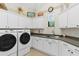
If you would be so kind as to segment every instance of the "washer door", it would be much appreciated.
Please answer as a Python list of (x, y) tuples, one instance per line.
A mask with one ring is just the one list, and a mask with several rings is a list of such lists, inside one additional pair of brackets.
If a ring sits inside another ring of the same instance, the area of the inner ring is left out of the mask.
[(23, 44), (27, 44), (30, 40), (30, 35), (27, 33), (23, 33), (20, 37), (20, 42)]
[(13, 48), (16, 43), (16, 37), (14, 35), (10, 34), (6, 34), (1, 36), (0, 37), (0, 51), (7, 51)]

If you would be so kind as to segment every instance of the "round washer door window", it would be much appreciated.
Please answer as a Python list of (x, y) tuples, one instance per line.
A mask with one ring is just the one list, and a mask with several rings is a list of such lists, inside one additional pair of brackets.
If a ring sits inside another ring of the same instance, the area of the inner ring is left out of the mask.
[(26, 44), (30, 41), (30, 37), (29, 33), (23, 33), (20, 37), (20, 41), (22, 44)]
[(16, 37), (14, 35), (10, 34), (6, 34), (1, 36), (0, 37), (0, 51), (7, 51), (13, 48), (16, 43)]

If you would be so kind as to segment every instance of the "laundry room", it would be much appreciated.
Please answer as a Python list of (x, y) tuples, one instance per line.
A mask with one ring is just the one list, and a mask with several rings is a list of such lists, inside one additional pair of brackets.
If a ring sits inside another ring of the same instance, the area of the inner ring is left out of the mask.
[(79, 56), (79, 20), (78, 22), (79, 18), (79, 3), (0, 3), (0, 56)]

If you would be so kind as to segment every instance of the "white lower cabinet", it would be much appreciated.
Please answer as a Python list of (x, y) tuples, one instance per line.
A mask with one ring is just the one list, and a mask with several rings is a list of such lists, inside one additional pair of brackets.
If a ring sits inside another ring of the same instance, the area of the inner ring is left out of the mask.
[(70, 44), (66, 43), (67, 42), (62, 42), (62, 48), (61, 46), (62, 50), (61, 54), (62, 52), (62, 56), (79, 56), (79, 48)]
[(33, 41), (32, 47), (46, 53), (49, 55), (58, 55), (58, 41), (53, 39), (44, 38), (36, 37), (33, 36), (32, 39), (32, 43)]
[(70, 44), (63, 41), (59, 40), (52, 39), (39, 37), (33, 36), (32, 36), (31, 40), (32, 38), (32, 47), (39, 50), (40, 51), (47, 53), (48, 55), (57, 56), (79, 56), (79, 47), (74, 46)]

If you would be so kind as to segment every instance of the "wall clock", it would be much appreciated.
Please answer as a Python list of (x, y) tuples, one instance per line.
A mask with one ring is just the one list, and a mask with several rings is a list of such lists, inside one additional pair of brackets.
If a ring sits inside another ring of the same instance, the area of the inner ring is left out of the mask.
[(48, 10), (48, 12), (52, 12), (54, 8), (53, 7), (49, 7)]

